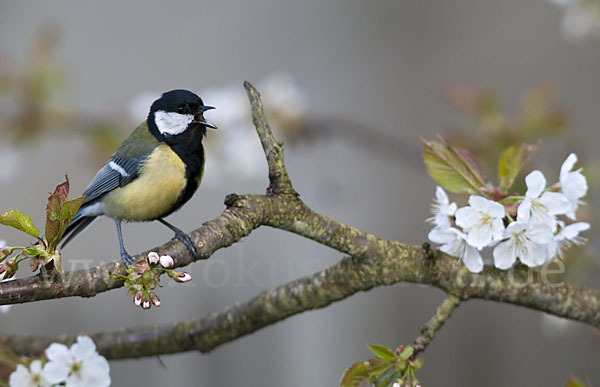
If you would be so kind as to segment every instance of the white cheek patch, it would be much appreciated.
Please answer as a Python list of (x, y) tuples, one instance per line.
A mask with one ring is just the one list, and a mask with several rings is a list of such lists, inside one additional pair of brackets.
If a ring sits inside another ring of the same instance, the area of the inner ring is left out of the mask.
[(174, 112), (166, 112), (161, 110), (154, 113), (155, 122), (157, 127), (161, 134), (176, 135), (181, 133), (185, 131), (190, 123), (194, 120), (194, 115), (188, 114), (181, 114)]

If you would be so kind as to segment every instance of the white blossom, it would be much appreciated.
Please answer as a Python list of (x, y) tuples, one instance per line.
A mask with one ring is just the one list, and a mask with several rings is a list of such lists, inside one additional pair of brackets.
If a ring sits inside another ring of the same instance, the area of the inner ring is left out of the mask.
[(14, 372), (9, 376), (9, 387), (50, 387), (51, 385), (46, 378), (44, 374), (41, 360), (33, 360), (28, 368), (21, 364), (19, 364)]
[(450, 219), (456, 212), (457, 206), (454, 202), (450, 203), (447, 195), (443, 188), (437, 185), (436, 190), (436, 197), (431, 207), (431, 211), (434, 216), (426, 220), (433, 224), (437, 227), (444, 228), (449, 228), (451, 224)]
[(563, 250), (571, 245), (578, 245), (583, 243), (585, 239), (579, 236), (580, 232), (588, 230), (590, 228), (590, 224), (585, 222), (578, 222), (563, 227), (561, 231), (555, 235), (551, 241), (547, 244), (548, 258), (549, 260), (553, 258), (557, 255), (561, 255)]
[(543, 174), (536, 169), (525, 177), (527, 188), (525, 198), (518, 207), (517, 215), (519, 221), (547, 224), (555, 231), (558, 222), (554, 216), (567, 213), (571, 207), (571, 203), (564, 194), (556, 192), (543, 192), (546, 188), (546, 180)]
[(587, 181), (581, 172), (581, 168), (575, 171), (572, 170), (578, 159), (574, 153), (571, 153), (561, 166), (559, 179), (562, 191), (571, 204), (571, 207), (566, 214), (570, 219), (575, 219), (575, 212), (580, 202), (580, 199), (586, 195), (588, 188)]
[(96, 352), (96, 347), (92, 339), (86, 336), (79, 336), (76, 343), (69, 348), (62, 344), (53, 343), (45, 351), (48, 362), (44, 367), (44, 376), (52, 383), (58, 383), (65, 382), (65, 387), (77, 387), (94, 386), (98, 387), (109, 386), (111, 382), (109, 373), (110, 369), (107, 360)]
[(474, 273), (479, 273), (483, 267), (483, 260), (478, 250), (474, 247), (467, 243), (467, 236), (459, 230), (455, 228), (442, 229), (437, 227), (430, 231), (428, 236), (430, 240), (441, 245), (440, 250), (448, 254), (456, 257), (462, 260), (470, 271)]
[(499, 243), (493, 250), (494, 263), (497, 268), (504, 270), (510, 268), (514, 263), (518, 257), (522, 263), (531, 267), (543, 264), (547, 259), (547, 253), (546, 245), (552, 241), (553, 235), (553, 229), (547, 224), (517, 221), (508, 225), (504, 232), (504, 236), (507, 240)]
[(482, 197), (472, 195), (469, 199), (469, 206), (458, 209), (455, 214), (456, 224), (464, 229), (467, 234), (467, 241), (469, 245), (481, 249), (489, 245), (493, 242), (502, 239), (504, 228), (503, 219), (505, 215), (504, 207), (500, 204)]

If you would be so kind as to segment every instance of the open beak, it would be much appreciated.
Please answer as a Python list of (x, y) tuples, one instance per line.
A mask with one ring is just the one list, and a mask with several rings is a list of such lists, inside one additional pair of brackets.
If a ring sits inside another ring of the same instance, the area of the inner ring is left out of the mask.
[(199, 111), (195, 114), (193, 123), (198, 123), (217, 130), (217, 126), (212, 123), (204, 119), (203, 113), (206, 111), (215, 109), (214, 107), (210, 106), (202, 106)]

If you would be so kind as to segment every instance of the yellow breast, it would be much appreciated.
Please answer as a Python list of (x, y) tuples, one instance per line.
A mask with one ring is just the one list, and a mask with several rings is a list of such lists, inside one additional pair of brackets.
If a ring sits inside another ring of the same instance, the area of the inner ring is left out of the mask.
[(131, 221), (149, 221), (167, 215), (186, 185), (185, 173), (187, 169), (182, 161), (167, 145), (161, 143), (152, 153), (145, 162), (139, 174), (138, 178), (123, 187), (118, 188), (108, 193), (103, 199), (104, 211), (107, 216), (120, 220)]

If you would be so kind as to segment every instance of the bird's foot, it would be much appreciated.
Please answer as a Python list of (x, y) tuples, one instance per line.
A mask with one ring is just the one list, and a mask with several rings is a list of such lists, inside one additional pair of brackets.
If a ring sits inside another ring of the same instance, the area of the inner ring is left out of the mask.
[(198, 255), (196, 246), (194, 242), (190, 236), (186, 233), (180, 230), (175, 232), (175, 237), (174, 235), (173, 240), (176, 239), (180, 240), (188, 249), (192, 254), (195, 258)]
[(121, 252), (121, 259), (127, 268), (132, 264), (137, 264), (137, 261), (126, 252), (122, 251), (124, 252)]

